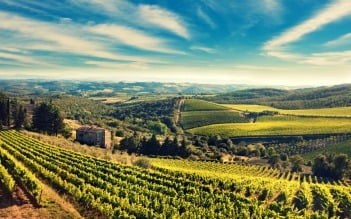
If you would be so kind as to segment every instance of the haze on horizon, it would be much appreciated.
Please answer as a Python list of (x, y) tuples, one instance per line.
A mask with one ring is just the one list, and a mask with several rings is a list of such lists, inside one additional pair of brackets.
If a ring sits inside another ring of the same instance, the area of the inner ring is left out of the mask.
[(197, 1), (181, 0), (176, 1), (114, 0), (70, 0), (56, 1), (0, 0), (0, 78), (82, 79), (89, 80), (179, 82), (269, 85), (304, 85), (313, 86), (351, 83), (351, 0), (321, 0), (317, 1), (293, 0), (250, 0), (244, 1), (234, 0), (201, 0)]

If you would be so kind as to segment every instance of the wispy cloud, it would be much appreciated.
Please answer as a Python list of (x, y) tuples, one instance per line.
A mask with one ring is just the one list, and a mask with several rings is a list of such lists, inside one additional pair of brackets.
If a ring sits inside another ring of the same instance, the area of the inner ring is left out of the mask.
[[(107, 45), (82, 37), (88, 35), (84, 30), (84, 26), (76, 25), (72, 24), (71, 26), (49, 23), (26, 18), (4, 12), (0, 12), (0, 20), (6, 20), (6, 22), (0, 22), (0, 29), (8, 31), (13, 31), (17, 33), (17, 38), (19, 34), (24, 37), (28, 43), (22, 42), (20, 44), (21, 48), (16, 47), (18, 42), (14, 42), (9, 46), (15, 49), (38, 50), (56, 52), (61, 52), (109, 59), (116, 60), (139, 61), (145, 62), (150, 61), (146, 58), (118, 54), (110, 52)], [(26, 61), (23, 59), (18, 59), (18, 61)]]
[(197, 10), (197, 14), (199, 18), (200, 18), (206, 23), (213, 29), (215, 29), (217, 26), (211, 18), (205, 13), (201, 7), (198, 7)]
[(337, 52), (314, 53), (309, 56), (304, 58), (301, 62), (302, 63), (306, 63), (316, 65), (340, 65), (351, 62), (351, 50), (347, 51)]
[(116, 39), (121, 43), (130, 46), (140, 49), (144, 50), (160, 52), (165, 53), (184, 54), (184, 52), (172, 50), (166, 46), (164, 40), (135, 29), (128, 27), (119, 25), (109, 24), (101, 24), (94, 26), (88, 27), (87, 29), (94, 33), (104, 35)]
[(127, 69), (141, 69), (143, 70), (148, 69), (148, 65), (146, 63), (142, 62), (136, 62), (122, 63), (98, 61), (86, 61), (85, 63), (89, 65), (92, 65), (97, 66), (101, 68), (112, 69), (122, 69), (120, 68)]
[(0, 59), (5, 59), (14, 60), (21, 63), (34, 64), (43, 64), (43, 63), (31, 57), (26, 56), (22, 55), (14, 54), (10, 53), (0, 52)]
[(349, 34), (346, 34), (334, 40), (330, 41), (329, 41), (323, 45), (329, 47), (334, 46), (351, 45), (351, 33), (347, 33)]
[(260, 1), (260, 9), (264, 11), (264, 13), (269, 14), (274, 13), (278, 13), (282, 10), (282, 6), (280, 2), (280, 0), (264, 0)]
[(181, 18), (176, 14), (167, 10), (163, 9), (158, 6), (142, 5), (141, 4), (138, 8), (138, 13), (141, 19), (146, 23), (159, 27), (163, 28), (180, 36), (187, 39), (191, 38), (190, 34), (185, 26), (185, 25)]
[(207, 47), (197, 46), (193, 46), (189, 49), (194, 50), (196, 50), (208, 53), (215, 53), (216, 51), (215, 49)]
[(70, 0), (68, 1), (72, 3), (71, 4), (75, 5), (81, 8), (88, 8), (92, 11), (95, 11), (104, 14), (108, 13), (110, 17), (111, 16), (114, 17), (124, 15), (132, 15), (134, 10), (135, 12), (135, 8), (134, 4), (130, 3), (129, 1), (123, 0)]
[(285, 46), (291, 43), (295, 42), (299, 40), (306, 35), (317, 30), (330, 23), (339, 20), (348, 15), (350, 15), (351, 11), (351, 1), (347, 0), (337, 0), (330, 4), (328, 7), (321, 11), (311, 18), (296, 26), (290, 29), (278, 36), (269, 41), (264, 45), (263, 49), (267, 51), (281, 50)]
[(129, 23), (135, 26), (152, 28), (165, 30), (186, 39), (190, 39), (191, 35), (188, 30), (186, 23), (181, 16), (173, 12), (155, 5), (139, 4), (134, 4), (128, 1), (122, 0), (69, 0), (73, 3), (81, 7), (89, 7), (90, 5), (90, 10), (105, 15), (107, 14), (110, 17), (115, 19), (117, 23), (122, 21), (125, 23)]
[[(288, 46), (292, 43), (299, 41), (306, 35), (316, 31), (331, 23), (339, 20), (351, 14), (351, 1), (347, 0), (337, 0), (330, 4), (325, 8), (317, 13), (309, 19), (275, 37), (271, 40), (265, 43), (262, 49), (266, 55), (279, 58), (280, 59), (297, 62), (297, 63), (317, 65), (332, 65), (350, 62), (351, 59), (349, 58), (350, 52), (348, 51), (330, 53), (324, 52), (308, 54), (292, 52), (288, 51)], [(328, 46), (342, 44), (351, 39), (351, 34), (347, 34), (333, 41), (328, 42), (324, 45)]]

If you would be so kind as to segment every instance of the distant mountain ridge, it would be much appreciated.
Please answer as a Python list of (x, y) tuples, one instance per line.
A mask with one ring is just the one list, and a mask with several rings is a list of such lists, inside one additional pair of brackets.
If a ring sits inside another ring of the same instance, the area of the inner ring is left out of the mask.
[(207, 84), (185, 83), (174, 83), (152, 82), (103, 82), (81, 81), (69, 81), (67, 80), (55, 81), (37, 80), (29, 79), (27, 80), (0, 80), (0, 92), (4, 92), (16, 94), (20, 93), (26, 95), (40, 95), (50, 93), (50, 94), (57, 93), (62, 94), (62, 93), (80, 96), (112, 96), (116, 93), (125, 93), (134, 95), (141, 94), (188, 94), (192, 95), (205, 94), (216, 94), (250, 88), (255, 86), (243, 85), (229, 85)]

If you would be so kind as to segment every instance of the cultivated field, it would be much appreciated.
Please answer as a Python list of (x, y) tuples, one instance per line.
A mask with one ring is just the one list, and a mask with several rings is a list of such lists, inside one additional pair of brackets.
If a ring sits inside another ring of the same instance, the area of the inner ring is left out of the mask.
[(229, 110), (232, 109), (223, 105), (218, 104), (211, 102), (195, 99), (186, 99), (185, 102), (184, 111), (212, 111), (225, 110)]
[[(275, 213), (268, 217), (275, 218), (282, 216), (285, 218), (309, 218), (313, 215), (323, 218), (331, 218), (335, 212), (339, 211), (340, 207), (345, 209), (340, 212), (340, 218), (347, 218), (351, 211), (351, 209), (343, 205), (351, 201), (351, 195), (346, 193), (351, 191), (347, 183), (339, 181), (331, 182), (322, 178), (318, 178), (310, 175), (301, 175), (296, 173), (286, 172), (281, 172), (278, 170), (267, 167), (259, 166), (250, 166), (238, 164), (223, 164), (219, 163), (182, 160), (151, 159), (153, 165), (159, 168), (168, 170), (172, 172), (176, 170), (177, 172), (203, 176), (218, 185), (214, 192), (219, 188), (225, 189), (232, 191), (245, 197), (249, 197), (250, 200), (256, 200), (259, 206), (267, 211), (274, 209)], [(247, 218), (252, 218), (251, 215)]]
[[(95, 158), (46, 144), (26, 136), (16, 131), (0, 131), (1, 150), (4, 157), (17, 163), (21, 163), (33, 173), (35, 179), (43, 179), (54, 188), (69, 197), (82, 208), (95, 213), (92, 217), (99, 218), (277, 218), (281, 217), (290, 218), (307, 218), (316, 216), (326, 218), (334, 216), (344, 218), (351, 218), (351, 211), (349, 207), (351, 203), (350, 187), (342, 181), (332, 182), (319, 178), (283, 172), (266, 167), (251, 166), (236, 164), (226, 164), (180, 160), (172, 160), (150, 159), (154, 166), (152, 170), (129, 166)], [(7, 169), (12, 174), (12, 167), (2, 163)]]
[(184, 129), (190, 129), (192, 128), (204, 126), (212, 124), (231, 123), (245, 123), (250, 121), (246, 118), (245, 118), (243, 114), (235, 111), (228, 111), (223, 110), (219, 111), (196, 111), (182, 112), (181, 117), (181, 123)]
[(252, 104), (253, 105), (247, 104), (220, 104), (222, 105), (229, 108), (236, 110), (247, 112), (255, 112), (272, 111), (278, 111), (279, 109), (267, 106), (260, 105), (256, 105)]
[(254, 123), (239, 123), (217, 124), (211, 125), (190, 129), (187, 131), (200, 135), (218, 135), (230, 137), (255, 136), (263, 136), (286, 135), (295, 135), (318, 134), (326, 134), (349, 133), (351, 132), (351, 119), (343, 118), (314, 118), (306, 117), (284, 116), (264, 116), (266, 117), (261, 117)]
[(332, 108), (310, 109), (288, 110), (286, 110), (280, 109), (267, 106), (259, 105), (237, 104), (236, 105), (232, 104), (223, 104), (223, 106), (234, 109), (235, 110), (253, 112), (274, 111), (281, 113), (279, 114), (288, 115), (308, 116), (325, 117), (351, 117), (351, 107), (338, 107)]
[[(227, 137), (262, 136), (302, 135), (319, 134), (328, 134), (351, 133), (351, 107), (326, 108), (320, 109), (290, 110), (282, 110), (267, 106), (257, 105), (245, 105), (219, 104), (193, 99), (185, 101), (185, 108), (181, 115), (183, 127), (192, 133), (200, 135), (219, 135)], [(274, 111), (279, 112), (279, 116), (258, 116), (255, 122), (250, 123), (248, 117), (245, 113), (255, 112), (258, 113), (265, 111)]]
[(181, 123), (184, 129), (189, 129), (208, 125), (212, 124), (231, 123), (244, 123), (250, 121), (246, 118), (245, 118), (244, 114), (239, 111), (217, 104), (210, 102), (194, 99), (189, 99), (185, 101), (184, 109), (181, 115)]

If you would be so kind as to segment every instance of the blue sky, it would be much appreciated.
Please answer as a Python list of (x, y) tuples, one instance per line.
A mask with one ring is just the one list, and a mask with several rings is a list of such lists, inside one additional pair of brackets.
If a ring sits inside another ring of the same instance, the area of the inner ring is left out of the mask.
[(87, 79), (92, 80), (137, 81), (154, 81), (241, 84), (272, 85), (327, 85), (345, 83), (351, 83), (351, 0), (345, 0), (178, 0), (174, 1), (156, 0), (47, 0), (43, 1), (25, 0), (0, 0), (0, 77), (5, 78)]

